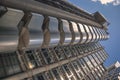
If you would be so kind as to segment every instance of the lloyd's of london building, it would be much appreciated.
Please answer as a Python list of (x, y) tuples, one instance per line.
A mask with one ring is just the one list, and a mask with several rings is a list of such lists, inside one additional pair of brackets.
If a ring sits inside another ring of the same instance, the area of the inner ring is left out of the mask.
[(0, 0), (0, 79), (5, 80), (104, 80), (103, 76), (106, 70), (103, 64), (103, 63), (106, 59), (108, 56), (101, 44), (100, 45), (99, 41), (108, 39), (109, 35), (107, 31), (107, 25), (108, 23), (104, 17), (98, 12), (97, 12), (93, 14), (88, 13), (64, 0)]

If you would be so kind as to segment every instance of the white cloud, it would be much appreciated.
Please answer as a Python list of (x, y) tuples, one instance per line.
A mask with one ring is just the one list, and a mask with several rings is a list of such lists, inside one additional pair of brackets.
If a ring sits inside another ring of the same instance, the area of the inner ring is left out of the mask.
[(100, 1), (102, 5), (103, 4), (108, 5), (106, 4), (110, 3), (114, 5), (120, 5), (120, 0), (91, 0), (94, 2)]

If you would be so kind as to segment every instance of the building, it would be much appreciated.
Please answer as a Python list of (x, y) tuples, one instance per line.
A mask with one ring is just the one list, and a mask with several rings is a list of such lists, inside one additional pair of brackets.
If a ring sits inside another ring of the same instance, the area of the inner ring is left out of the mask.
[(0, 56), (0, 79), (5, 80), (99, 80), (103, 79), (104, 74), (106, 70), (103, 64), (103, 62), (107, 59), (108, 55), (104, 49), (104, 48), (99, 42), (99, 41), (108, 39), (109, 37), (107, 30), (108, 23), (104, 16), (97, 12), (93, 14), (88, 13), (83, 10), (64, 0), (9, 0), (0, 0)]
[(106, 75), (104, 77), (105, 80), (120, 80), (120, 63), (118, 61), (105, 69), (107, 69), (107, 72), (105, 73)]

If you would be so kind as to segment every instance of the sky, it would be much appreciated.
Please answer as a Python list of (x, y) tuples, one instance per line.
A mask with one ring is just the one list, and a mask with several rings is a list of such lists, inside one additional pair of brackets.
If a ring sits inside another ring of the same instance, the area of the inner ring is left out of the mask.
[(67, 0), (70, 2), (86, 11), (90, 13), (94, 13), (94, 12), (98, 11), (102, 14), (103, 14), (106, 19), (107, 19), (110, 24), (108, 27), (108, 32), (110, 33), (110, 37), (109, 39), (105, 41), (101, 41), (101, 43), (104, 47), (109, 56), (104, 63), (105, 66), (109, 66), (117, 61), (119, 61), (120, 63), (120, 0)]

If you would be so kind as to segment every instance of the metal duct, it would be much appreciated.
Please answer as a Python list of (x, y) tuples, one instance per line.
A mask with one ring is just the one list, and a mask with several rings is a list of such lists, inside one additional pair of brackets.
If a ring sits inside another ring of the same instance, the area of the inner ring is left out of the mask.
[(78, 22), (82, 22), (82, 23), (95, 26), (99, 27), (103, 28), (101, 27), (103, 26), (98, 23), (91, 20), (85, 18), (81, 16), (78, 16), (74, 14), (72, 14), (63, 10), (61, 10), (57, 8), (47, 5), (44, 4), (33, 0), (0, 0), (1, 1), (0, 4), (8, 7), (19, 9), (21, 10), (33, 12), (46, 15), (60, 18), (73, 21)]
[(80, 33), (78, 29), (78, 27), (76, 23), (71, 21), (73, 29), (75, 35), (75, 39), (73, 44), (75, 44), (79, 43), (80, 39)]
[(84, 25), (85, 29), (87, 33), (87, 38), (86, 43), (90, 42), (92, 38), (92, 35), (87, 25)]
[(38, 14), (32, 13), (32, 17), (29, 23), (28, 27), (30, 35), (28, 36), (30, 36), (30, 40), (28, 48), (31, 49), (33, 49), (40, 48), (43, 42), (43, 35), (42, 26), (44, 18), (42, 15)]
[(63, 20), (62, 18), (63, 28), (65, 37), (64, 40), (64, 45), (72, 43), (71, 42), (72, 38), (72, 34), (70, 30), (69, 23), (67, 20)]
[(87, 35), (84, 29), (84, 26), (82, 24), (78, 23), (78, 25), (81, 31), (82, 35), (82, 39), (80, 43), (85, 43), (86, 39), (87, 39)]
[(96, 38), (95, 34), (92, 27), (90, 25), (89, 28), (91, 30), (92, 36), (93, 37), (91, 41), (92, 42), (94, 42)]
[(49, 25), (50, 37), (50, 41), (49, 46), (55, 46), (59, 44), (60, 40), (60, 33), (58, 29), (58, 22), (57, 18), (52, 17), (48, 17), (50, 18)]
[(96, 41), (100, 40), (99, 39), (99, 36), (97, 32), (95, 27), (93, 27), (94, 32), (96, 35)]
[(17, 26), (24, 14), (22, 11), (9, 8), (8, 7), (8, 11), (2, 16), (1, 15), (0, 22), (0, 52), (16, 51), (18, 43), (18, 31)]

